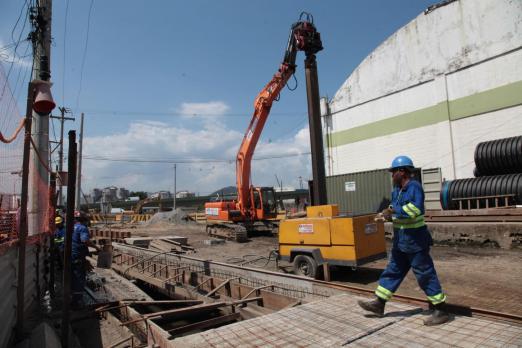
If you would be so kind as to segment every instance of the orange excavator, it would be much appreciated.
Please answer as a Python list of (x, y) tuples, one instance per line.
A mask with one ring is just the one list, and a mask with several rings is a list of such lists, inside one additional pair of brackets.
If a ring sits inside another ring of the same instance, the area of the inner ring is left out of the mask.
[[(236, 170), (237, 200), (224, 200), (205, 203), (205, 211), (207, 222), (207, 233), (212, 236), (243, 242), (247, 240), (250, 233), (271, 231), (278, 226), (275, 220), (277, 214), (277, 206), (273, 187), (253, 187), (250, 182), (252, 157), (273, 103), (278, 100), (281, 91), (294, 73), (296, 68), (295, 62), (298, 51), (303, 51), (306, 56), (305, 64), (309, 62), (315, 66), (315, 54), (323, 49), (320, 34), (315, 27), (311, 15), (302, 13), (298, 22), (292, 24), (284, 58), (277, 72), (256, 98), (254, 104), (255, 109), (251, 120), (243, 139), (236, 158)], [(307, 77), (307, 87), (318, 89), (316, 79), (312, 79), (315, 86), (308, 85), (310, 81)], [(307, 98), (311, 98), (309, 93)], [(313, 97), (318, 99), (318, 95)], [(318, 100), (313, 103), (318, 104)]]

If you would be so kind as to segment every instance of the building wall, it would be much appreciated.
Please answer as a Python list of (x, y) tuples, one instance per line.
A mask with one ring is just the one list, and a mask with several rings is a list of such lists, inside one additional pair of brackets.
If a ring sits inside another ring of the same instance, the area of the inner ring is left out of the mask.
[(349, 77), (330, 102), (327, 133), (328, 155), (327, 174), (334, 175), (384, 168), (398, 154), (410, 155), (417, 166), (432, 168), (440, 167), (444, 178), (449, 179), (473, 176), (473, 152), (476, 145), (482, 141), (522, 134), (522, 40), (522, 2), (505, 0), (459, 0), (426, 14), (422, 14), (395, 33), (369, 55)]
[[(2, 324), (0, 327), (0, 347), (7, 347), (11, 346), (12, 341), (17, 318), (17, 298), (18, 248), (16, 244), (7, 247), (3, 246), (0, 249), (0, 312), (2, 316)], [(32, 307), (38, 304), (38, 289), (41, 296), (46, 285), (45, 260), (46, 254), (34, 244), (28, 244), (26, 248), (26, 252), (24, 298), (24, 306), (25, 318), (28, 319)], [(36, 268), (37, 263), (39, 268)]]

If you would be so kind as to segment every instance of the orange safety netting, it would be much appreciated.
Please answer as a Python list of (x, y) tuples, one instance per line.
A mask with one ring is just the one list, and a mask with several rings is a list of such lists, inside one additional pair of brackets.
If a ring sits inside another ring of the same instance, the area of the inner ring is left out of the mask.
[[(13, 89), (0, 62), (0, 244), (11, 244), (17, 240), (20, 212), (21, 182), (24, 135), (24, 117), (20, 112), (17, 97), (25, 101), (27, 86), (15, 80)], [(53, 232), (54, 227), (49, 223), (54, 211), (50, 212), (51, 205), (49, 198), (50, 193), (47, 176), (39, 177), (34, 175), (34, 162), (38, 160), (32, 151), (30, 160), (29, 177), (29, 192), (36, 189), (39, 193), (34, 203), (29, 198), (28, 207), (28, 235), (33, 237), (28, 239), (28, 243), (38, 241), (40, 233)]]

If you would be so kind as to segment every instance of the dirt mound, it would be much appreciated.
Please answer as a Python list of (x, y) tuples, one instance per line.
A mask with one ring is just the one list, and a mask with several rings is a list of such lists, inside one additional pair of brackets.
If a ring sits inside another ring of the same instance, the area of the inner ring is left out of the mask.
[(159, 212), (153, 215), (151, 219), (145, 223), (146, 226), (150, 226), (155, 225), (168, 223), (169, 224), (186, 224), (192, 222), (188, 217), (188, 215), (182, 210), (179, 208), (173, 211), (163, 212)]

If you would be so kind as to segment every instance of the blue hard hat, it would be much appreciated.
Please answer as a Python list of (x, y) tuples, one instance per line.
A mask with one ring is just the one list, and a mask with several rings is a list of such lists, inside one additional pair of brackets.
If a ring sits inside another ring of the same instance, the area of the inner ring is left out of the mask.
[(413, 161), (407, 156), (406, 156), (400, 155), (402, 156), (397, 156), (392, 162), (390, 169), (390, 170), (402, 168), (414, 168)]

